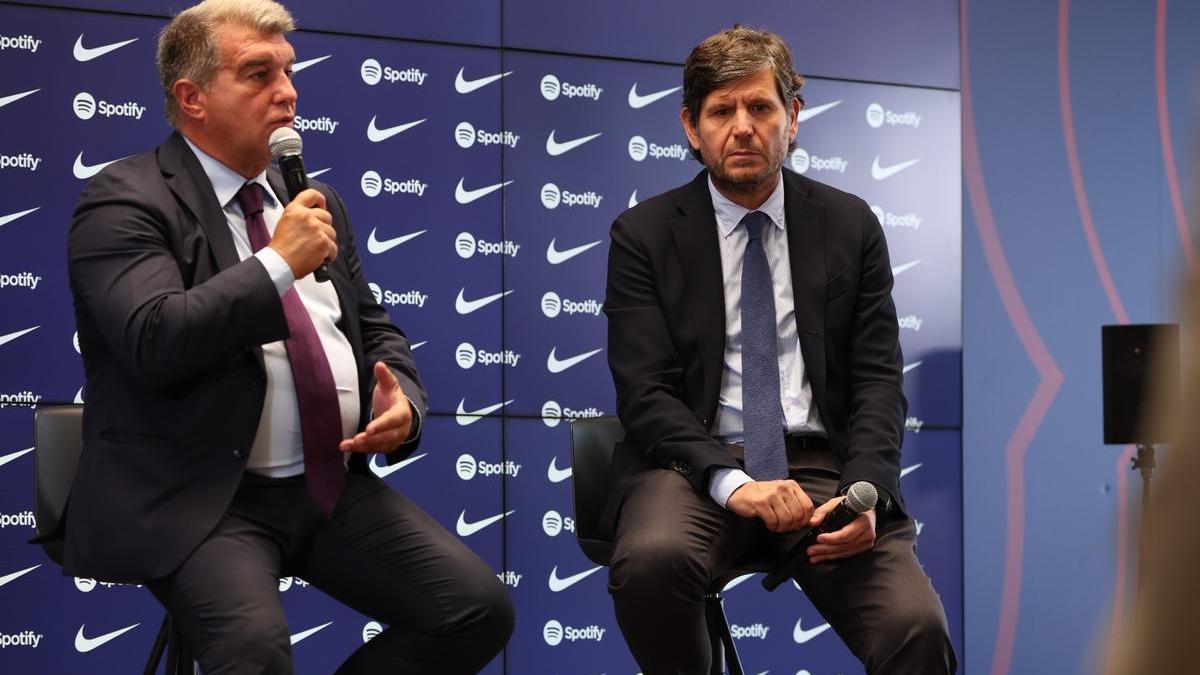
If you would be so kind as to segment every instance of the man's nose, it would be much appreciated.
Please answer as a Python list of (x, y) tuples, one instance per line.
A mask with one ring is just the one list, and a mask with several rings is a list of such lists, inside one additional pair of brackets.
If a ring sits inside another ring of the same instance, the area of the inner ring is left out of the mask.
[(739, 136), (750, 135), (753, 131), (753, 120), (748, 110), (744, 108), (738, 108), (734, 113), (732, 123), (732, 133)]

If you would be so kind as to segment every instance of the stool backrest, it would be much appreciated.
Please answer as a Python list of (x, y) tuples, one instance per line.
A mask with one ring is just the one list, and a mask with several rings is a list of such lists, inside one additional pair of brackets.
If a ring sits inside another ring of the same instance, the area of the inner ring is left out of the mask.
[(574, 419), (570, 423), (570, 431), (573, 473), (573, 490), (576, 536), (583, 552), (594, 563), (607, 565), (611, 556), (612, 541), (599, 535), (600, 518), (611, 491), (610, 470), (613, 448), (626, 435), (617, 417), (607, 417)]
[(34, 414), (35, 436), (35, 512), (38, 540), (54, 562), (62, 563), (62, 540), (56, 533), (60, 527), (70, 490), (82, 451), (82, 405), (53, 405), (37, 407)]

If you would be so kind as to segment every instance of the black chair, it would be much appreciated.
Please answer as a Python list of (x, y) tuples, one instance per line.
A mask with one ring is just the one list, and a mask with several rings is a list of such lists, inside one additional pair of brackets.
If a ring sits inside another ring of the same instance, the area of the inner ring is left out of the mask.
[[(63, 516), (82, 450), (82, 406), (77, 405), (38, 406), (34, 414), (35, 436), (35, 509), (37, 536), (32, 542), (39, 544), (54, 562), (61, 565), (63, 557)], [(191, 656), (169, 614), (165, 614), (144, 670), (144, 675), (154, 675), (165, 651), (167, 655), (165, 675), (192, 675), (196, 673)]]
[[(573, 497), (577, 540), (585, 556), (594, 563), (606, 566), (610, 564), (614, 543), (598, 533), (600, 517), (610, 492), (609, 473), (613, 448), (625, 435), (617, 417), (606, 417), (574, 419), (570, 423), (570, 433), (573, 470)], [(769, 571), (770, 567), (764, 562), (746, 560), (713, 581), (705, 596), (705, 611), (712, 656), (711, 675), (721, 675), (727, 671), (730, 675), (744, 675), (723, 607), (721, 591), (729, 581), (745, 573)]]

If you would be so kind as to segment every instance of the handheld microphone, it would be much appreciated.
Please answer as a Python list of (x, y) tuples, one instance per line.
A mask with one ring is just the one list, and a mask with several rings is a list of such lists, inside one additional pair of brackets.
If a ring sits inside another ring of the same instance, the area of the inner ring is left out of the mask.
[(863, 513), (875, 507), (878, 500), (878, 493), (874, 485), (866, 481), (859, 481), (852, 484), (846, 493), (845, 498), (834, 507), (819, 526), (807, 530), (801, 537), (800, 541), (792, 547), (762, 580), (763, 587), (768, 591), (772, 591), (785, 580), (791, 577), (793, 571), (803, 562), (807, 561), (807, 549), (816, 543), (818, 534), (834, 532), (843, 528)]
[[(293, 200), (302, 191), (308, 188), (307, 176), (301, 156), (303, 142), (299, 134), (291, 127), (281, 127), (273, 131), (269, 139), (269, 148), (272, 156), (278, 162), (288, 194), (289, 200)], [(314, 278), (319, 282), (329, 282), (328, 262), (324, 262), (313, 271)]]

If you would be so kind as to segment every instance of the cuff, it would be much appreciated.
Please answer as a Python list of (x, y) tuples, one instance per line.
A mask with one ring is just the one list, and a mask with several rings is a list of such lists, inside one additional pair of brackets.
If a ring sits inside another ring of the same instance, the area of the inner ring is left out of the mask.
[(406, 396), (409, 403), (412, 416), (412, 422), (410, 427), (410, 431), (407, 437), (403, 442), (405, 444), (412, 443), (419, 439), (422, 429), (422, 419), (420, 411), (412, 399)]
[(257, 251), (254, 255), (262, 264), (270, 277), (279, 295), (283, 295), (293, 286), (295, 278), (291, 268), (278, 252), (268, 246)]
[(734, 491), (743, 485), (754, 480), (741, 469), (724, 467), (714, 470), (709, 485), (709, 494), (716, 503), (724, 508), (728, 508), (727, 501)]

